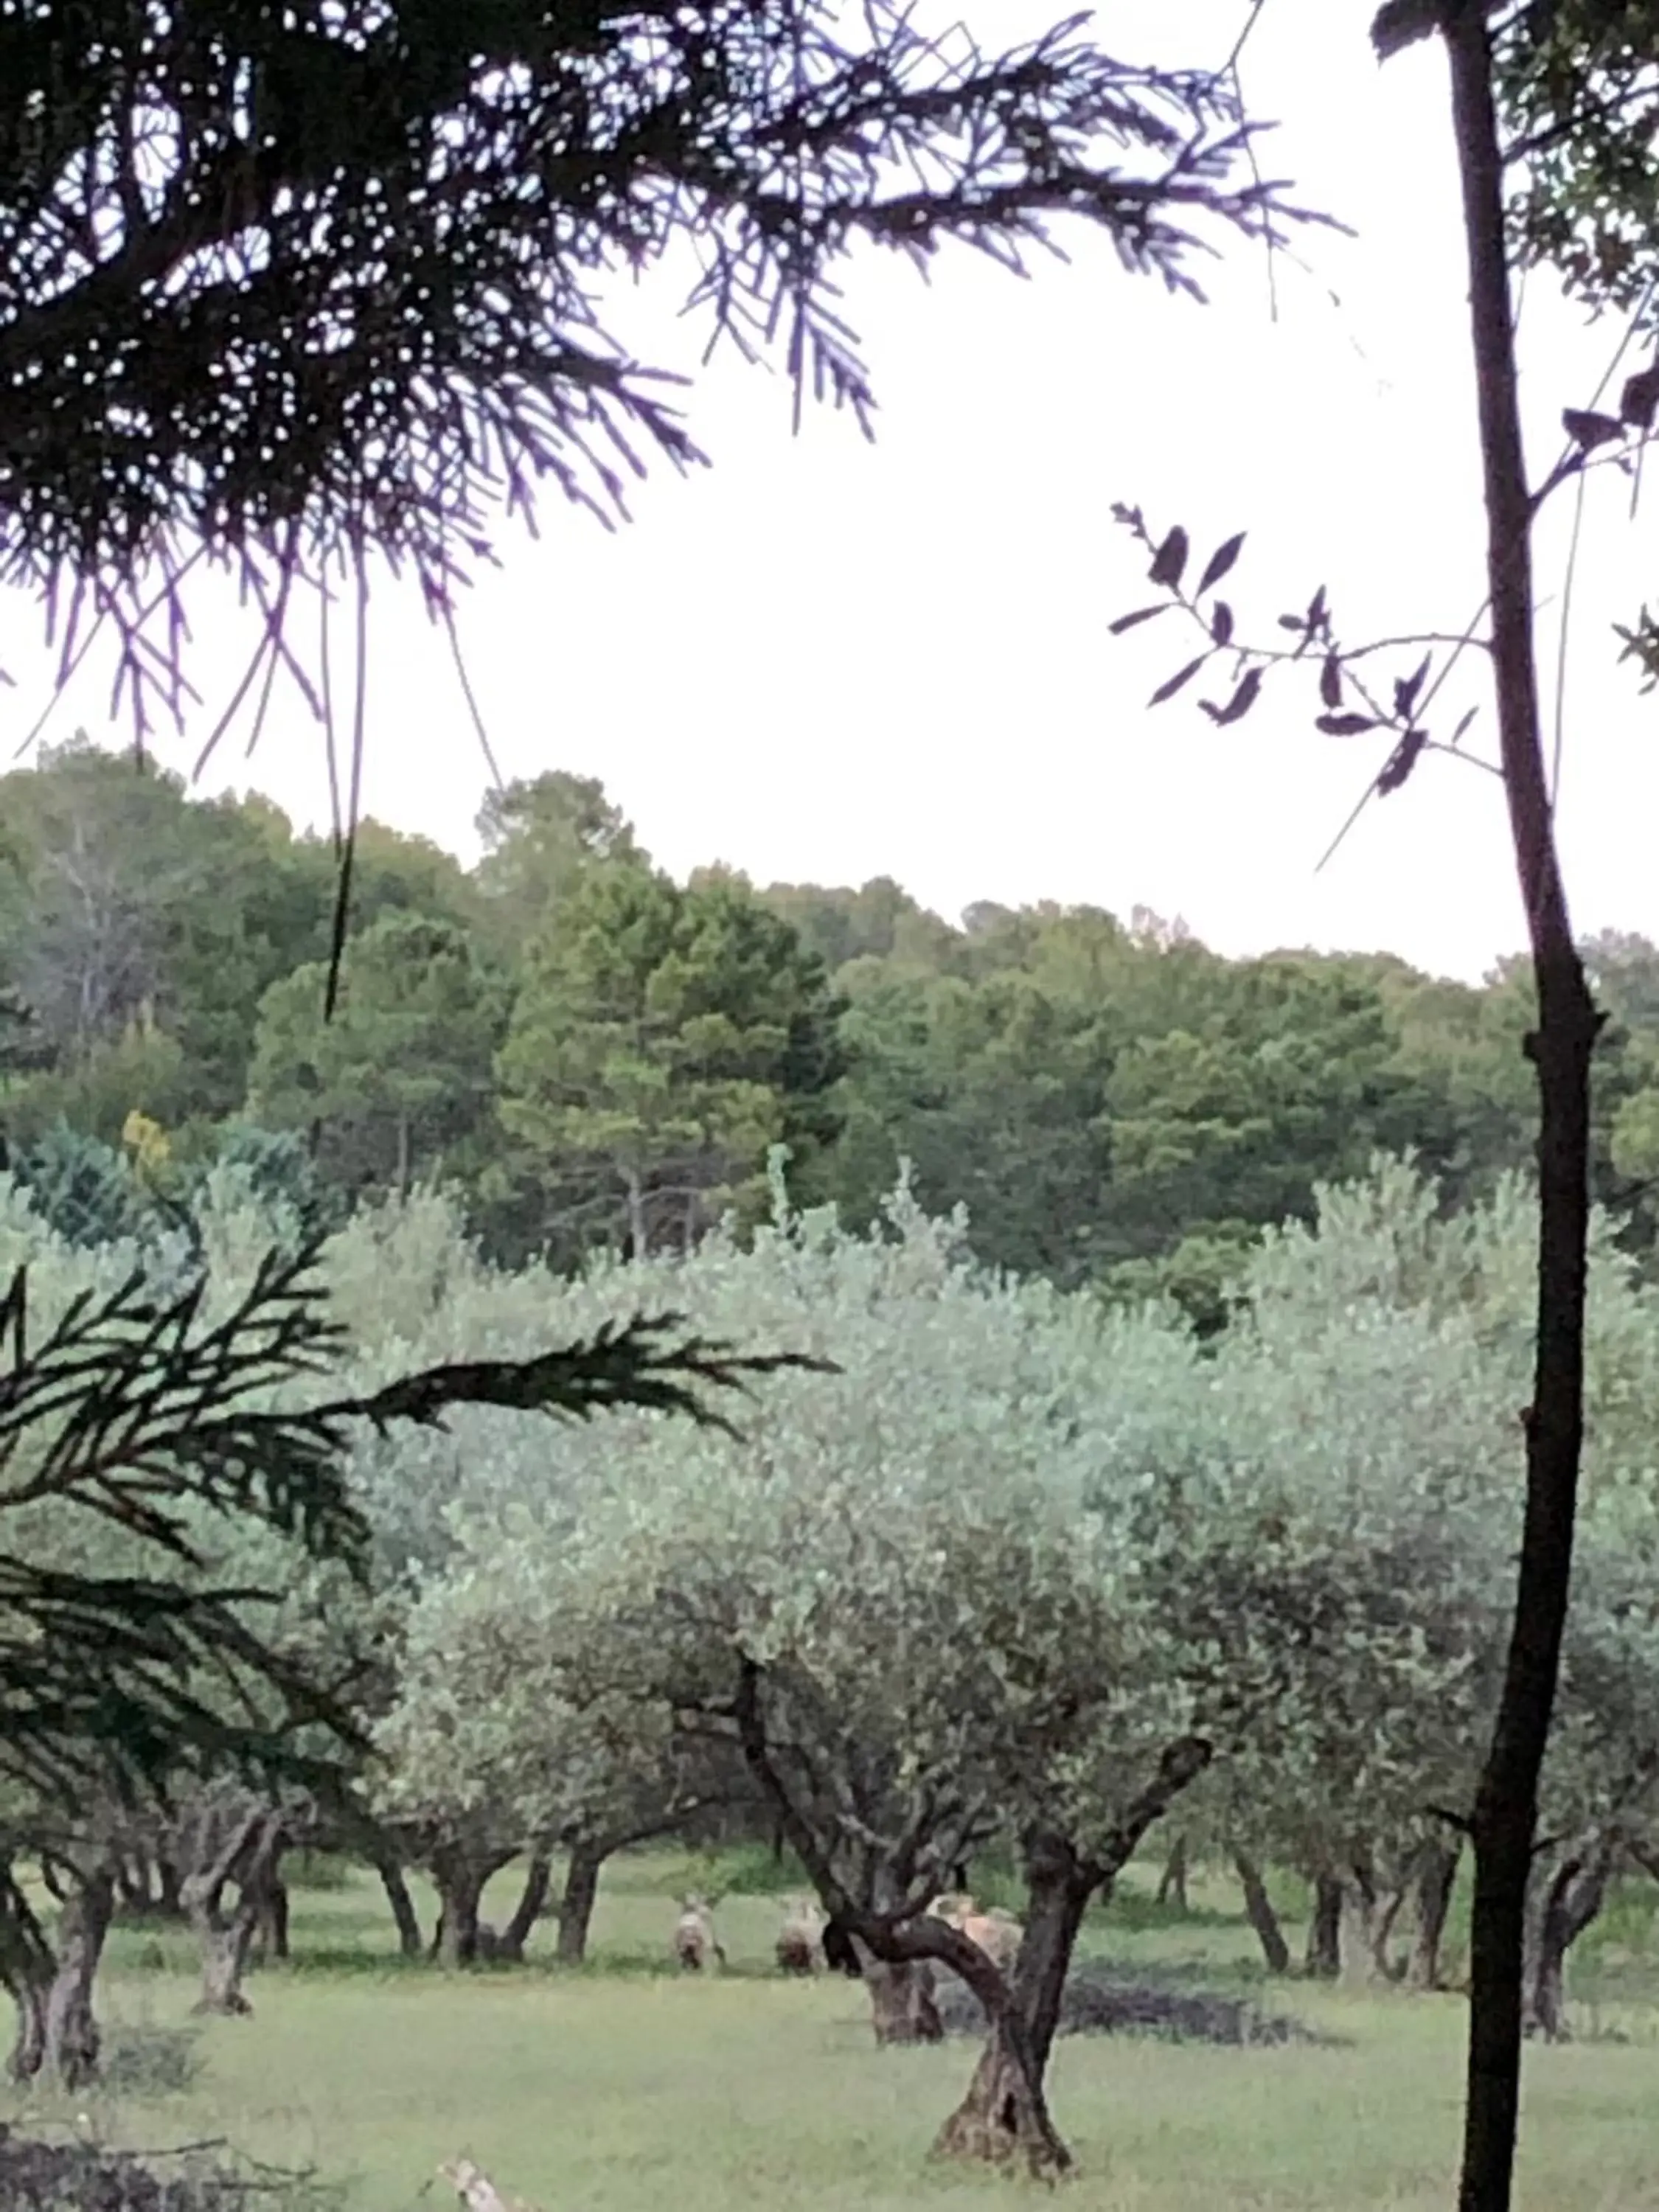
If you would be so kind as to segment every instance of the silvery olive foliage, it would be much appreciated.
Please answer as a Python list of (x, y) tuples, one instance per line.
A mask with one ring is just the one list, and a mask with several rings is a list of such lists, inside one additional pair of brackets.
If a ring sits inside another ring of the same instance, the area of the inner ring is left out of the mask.
[[(1125, 1449), (1137, 1456), (1223, 1462), (1254, 1483), (1269, 1483), (1310, 1567), (1307, 1658), (1237, 1759), (1203, 1784), (1207, 1815), (1224, 1831), (1310, 1868), (1402, 1854), (1423, 1834), (1454, 1835), (1468, 1809), (1496, 1694), (1521, 1514), (1511, 1460), (1528, 1392), (1535, 1202), (1520, 1181), (1505, 1182), (1486, 1206), (1446, 1216), (1430, 1182), (1405, 1164), (1382, 1163), (1366, 1183), (1322, 1193), (1318, 1221), (1270, 1236), (1249, 1272), (1236, 1324), (1198, 1368), (1202, 1387), (1152, 1390), (1125, 1414)], [(1559, 1724), (1547, 1773), (1545, 1827), (1566, 1831), (1612, 1817), (1640, 1821), (1659, 1733), (1659, 1564), (1653, 1543), (1656, 1310), (1601, 1223), (1592, 1250), (1584, 1519)]]
[[(523, 1834), (571, 1817), (561, 1734), (573, 1711), (604, 1724), (620, 1758), (728, 1754), (739, 1662), (763, 1670), (774, 1750), (837, 1853), (842, 1878), (890, 1910), (909, 1884), (939, 1883), (955, 1856), (1039, 1822), (1090, 1844), (1111, 1830), (1169, 1744), (1197, 1731), (1229, 1742), (1276, 1692), (1289, 1653), (1270, 1596), (1285, 1554), (1252, 1484), (1127, 1458), (1117, 1447), (1127, 1370), (1175, 1382), (1199, 1371), (1185, 1332), (1169, 1316), (1106, 1314), (1093, 1302), (986, 1273), (968, 1256), (961, 1219), (930, 1219), (902, 1184), (872, 1235), (848, 1235), (827, 1215), (796, 1215), (779, 1189), (772, 1222), (748, 1246), (716, 1236), (690, 1258), (600, 1268), (567, 1289), (562, 1327), (669, 1298), (702, 1334), (819, 1355), (835, 1370), (769, 1377), (727, 1431), (687, 1432), (623, 1413), (600, 1431), (559, 1432), (529, 1488), (466, 1479), (447, 1508), (450, 1564), (426, 1581), (409, 1626), (412, 1664), (380, 1740), (396, 1768), (395, 1802), (473, 1814), (486, 1798)], [(617, 1701), (655, 1715), (629, 1730)]]
[[(374, 1549), (364, 1585), (264, 1527), (212, 1531), (214, 1573), (285, 1592), (275, 1632), (303, 1666), (351, 1700), (373, 1735), (372, 1802), (406, 1828), (509, 1850), (537, 1840), (610, 1845), (749, 1790), (731, 1724), (738, 1662), (761, 1668), (773, 1749), (850, 1885), (890, 1906), (963, 1854), (1042, 1826), (1098, 1845), (1170, 1742), (1196, 1733), (1216, 1752), (1182, 1818), (1192, 1829), (1297, 1864), (1392, 1862), (1465, 1811), (1489, 1717), (1518, 1522), (1510, 1461), (1526, 1396), (1532, 1197), (1519, 1182), (1454, 1216), (1411, 1167), (1382, 1162), (1364, 1183), (1322, 1192), (1317, 1221), (1270, 1236), (1251, 1264), (1234, 1326), (1201, 1344), (1172, 1309), (1121, 1310), (978, 1268), (959, 1218), (930, 1218), (902, 1184), (868, 1236), (793, 1210), (779, 1180), (771, 1222), (750, 1239), (717, 1233), (689, 1257), (598, 1264), (577, 1278), (485, 1266), (444, 1201), (428, 1194), (356, 1217), (321, 1260), (353, 1390), (443, 1360), (516, 1356), (641, 1312), (673, 1312), (703, 1337), (827, 1363), (757, 1378), (726, 1429), (622, 1408), (595, 1425), (533, 1424), (495, 1408), (459, 1408), (444, 1428), (361, 1436), (349, 1476)], [(1659, 1707), (1659, 1568), (1654, 1445), (1655, 1308), (1603, 1230), (1593, 1256), (1584, 1535), (1545, 1820), (1552, 1834), (1648, 1835)], [(137, 1255), (54, 1241), (15, 1194), (0, 1188), (0, 1267), (26, 1255), (42, 1322), (83, 1285), (117, 1280)], [(283, 1224), (229, 1174), (201, 1209), (196, 1234), (216, 1300), (232, 1301)], [(30, 1544), (115, 1572), (131, 1539), (117, 1528), (88, 1537), (43, 1506)], [(147, 1255), (159, 1273), (194, 1264), (184, 1241)]]

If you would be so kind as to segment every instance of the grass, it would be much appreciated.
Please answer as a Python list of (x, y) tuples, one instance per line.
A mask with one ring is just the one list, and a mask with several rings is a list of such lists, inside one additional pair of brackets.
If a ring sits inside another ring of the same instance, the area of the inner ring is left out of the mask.
[[(675, 1893), (710, 1872), (707, 1863), (656, 1856), (620, 1863), (601, 1895), (591, 1968), (562, 1974), (545, 1964), (454, 1978), (398, 1961), (389, 1914), (371, 1881), (295, 1892), (293, 1965), (257, 1975), (252, 2020), (193, 2024), (191, 1946), (173, 1929), (122, 1928), (112, 1942), (101, 2008), (111, 2031), (113, 2079), (72, 2107), (0, 2100), (0, 2118), (82, 2128), (137, 2148), (221, 2136), (256, 2157), (316, 2166), (345, 2185), (353, 2212), (451, 2212), (434, 2167), (461, 2150), (541, 2212), (969, 2212), (1024, 2185), (926, 2164), (927, 2141), (967, 2080), (970, 2047), (878, 2053), (860, 1989), (837, 1978), (787, 1984), (769, 1971), (779, 1910), (769, 1868), (727, 1863), (719, 1920), (733, 1972), (698, 1983), (665, 1971)], [(1439, 2212), (1451, 2202), (1465, 2011), (1455, 1997), (1351, 1999), (1291, 1983), (1272, 1990), (1274, 2001), (1344, 2039), (1338, 2047), (1211, 2051), (1113, 2039), (1062, 2044), (1052, 2081), (1055, 2111), (1082, 2166), (1067, 2202), (1079, 2212)], [(1529, 2055), (1521, 2203), (1530, 2212), (1659, 2212), (1659, 1961), (1650, 1909), (1635, 1891), (1620, 1901), (1577, 1966), (1579, 2042)], [(1260, 1978), (1253, 1942), (1225, 1884), (1196, 1886), (1189, 1919), (1158, 1910), (1142, 1885), (1087, 1928), (1089, 1948), (1221, 1984)], [(498, 1917), (511, 1901), (510, 1879), (489, 1900)]]

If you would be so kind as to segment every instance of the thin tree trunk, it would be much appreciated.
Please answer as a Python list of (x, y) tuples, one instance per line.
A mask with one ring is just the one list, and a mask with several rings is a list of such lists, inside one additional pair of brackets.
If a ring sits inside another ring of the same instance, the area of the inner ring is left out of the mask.
[(1278, 1977), (1290, 1973), (1291, 1953), (1279, 1919), (1270, 1899), (1261, 1869), (1255, 1861), (1243, 1850), (1234, 1850), (1234, 1864), (1243, 1887), (1247, 1918), (1260, 1943), (1268, 1972)]
[(1340, 1879), (1325, 1869), (1314, 1877), (1312, 1905), (1304, 1969), (1310, 1978), (1333, 1979), (1340, 1972), (1341, 1956), (1340, 1936), (1343, 1887)]
[(500, 1935), (496, 1954), (504, 1960), (521, 1964), (526, 1945), (546, 1903), (550, 1885), (551, 1861), (546, 1852), (538, 1850), (532, 1855), (526, 1871), (526, 1881), (517, 1906)]
[(1402, 1885), (1374, 1901), (1371, 1917), (1371, 1958), (1374, 1979), (1386, 1984), (1395, 1984), (1403, 1978), (1407, 1962), (1391, 1949), (1392, 1938), (1410, 1892), (1408, 1885)]
[(629, 1170), (625, 1172), (624, 1182), (629, 1226), (630, 1256), (637, 1261), (647, 1256), (648, 1237), (643, 1185), (638, 1172)]
[(286, 1884), (273, 1875), (260, 1902), (256, 1935), (259, 1949), (265, 1956), (282, 1962), (289, 1960), (289, 1897)]
[(1599, 1023), (1572, 935), (1556, 848), (1541, 737), (1533, 635), (1532, 506), (1521, 431), (1505, 220), (1504, 173), (1493, 93), (1491, 40), (1485, 0), (1446, 0), (1441, 21), (1449, 52), (1466, 239), (1488, 546), (1487, 560), (1500, 757), (1538, 999), (1538, 1025), (1528, 1041), (1540, 1097), (1537, 1334), (1532, 1403), (1526, 1415), (1526, 1497), (1513, 1624), (1492, 1738), (1476, 1791), (1471, 1827), (1475, 1870), (1471, 1936), (1469, 2043), (1460, 2212), (1510, 2212), (1519, 2106), (1527, 1887), (1536, 1824), (1538, 1783), (1553, 1717), (1571, 1571), (1583, 1424), (1584, 1317), (1588, 1245), (1590, 1063)]
[(183, 1919), (185, 1914), (182, 1894), (183, 1875), (177, 1863), (163, 1855), (157, 1859), (158, 1899), (157, 1910), (163, 1917)]
[(1176, 1838), (1166, 1861), (1157, 1893), (1157, 1902), (1160, 1906), (1173, 1905), (1176, 1911), (1183, 1915), (1189, 1911), (1188, 1887), (1188, 1859), (1186, 1838)]
[(605, 1853), (599, 1847), (580, 1843), (572, 1850), (559, 1905), (556, 1956), (561, 1964), (577, 1966), (584, 1963)]
[(112, 1867), (101, 1864), (68, 1897), (60, 1917), (56, 1972), (46, 1997), (40, 2073), (63, 2089), (78, 2089), (96, 2073), (101, 2040), (93, 2008), (93, 1991), (105, 1942), (114, 1911), (115, 1884)]
[(1339, 1942), (1340, 1960), (1339, 1978), (1343, 1987), (1354, 1994), (1368, 1990), (1376, 1979), (1375, 1925), (1378, 1907), (1375, 1893), (1369, 1882), (1352, 1874), (1342, 1883)]
[(400, 1954), (406, 1959), (420, 1958), (423, 1947), (419, 1921), (402, 1868), (390, 1857), (376, 1860), (376, 1869), (398, 1929)]
[(410, 1151), (409, 1118), (406, 1113), (399, 1113), (397, 1121), (395, 1188), (400, 1202), (408, 1199), (410, 1185)]
[(1425, 1846), (1417, 1870), (1415, 1890), (1416, 1929), (1407, 1973), (1408, 1986), (1421, 1990), (1435, 1990), (1442, 1986), (1441, 1949), (1460, 1857), (1460, 1848), (1434, 1843)]

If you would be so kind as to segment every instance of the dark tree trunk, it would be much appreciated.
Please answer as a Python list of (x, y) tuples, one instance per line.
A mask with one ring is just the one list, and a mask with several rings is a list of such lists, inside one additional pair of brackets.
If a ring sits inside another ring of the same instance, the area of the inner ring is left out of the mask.
[(1314, 1879), (1312, 1908), (1308, 1933), (1304, 1971), (1312, 1978), (1334, 1979), (1340, 1969), (1341, 1955), (1340, 1933), (1344, 1887), (1340, 1878), (1328, 1870), (1321, 1870)]
[(163, 1917), (182, 1919), (185, 1916), (182, 1892), (183, 1875), (177, 1863), (165, 1856), (157, 1857), (156, 1867), (158, 1889), (157, 1909)]
[(1243, 1850), (1234, 1851), (1234, 1864), (1243, 1887), (1246, 1915), (1261, 1948), (1266, 1966), (1270, 1973), (1279, 1977), (1290, 1973), (1291, 1954), (1280, 1923), (1269, 1897), (1261, 1868), (1254, 1859)]
[(510, 1862), (510, 1854), (500, 1853), (479, 1857), (459, 1850), (434, 1852), (430, 1866), (439, 1893), (439, 1915), (434, 1948), (440, 1963), (451, 1969), (476, 1964), (483, 1950), (495, 1948), (484, 1936), (480, 1916), (483, 1892), (493, 1875)]
[(257, 1929), (258, 1948), (266, 1957), (283, 1962), (289, 1959), (289, 1896), (286, 1884), (273, 1875), (260, 1902)]
[(1488, 550), (1487, 561), (1499, 746), (1517, 878), (1528, 930), (1539, 1014), (1527, 1048), (1535, 1066), (1540, 1100), (1537, 1330), (1532, 1402), (1525, 1417), (1527, 1474), (1524, 1517), (1511, 1632), (1493, 1734), (1475, 1795), (1471, 1828), (1475, 1873), (1472, 1920), (1468, 2084), (1460, 2191), (1460, 2212), (1510, 2212), (1519, 2105), (1527, 1888), (1536, 1824), (1538, 1784), (1553, 1711), (1571, 1571), (1583, 1424), (1584, 1319), (1589, 1200), (1590, 1063), (1599, 1024), (1573, 938), (1559, 862), (1541, 736), (1533, 634), (1532, 518), (1521, 428), (1505, 221), (1505, 175), (1493, 94), (1491, 37), (1485, 0), (1445, 0), (1441, 21), (1449, 52), (1467, 248)]
[(114, 1911), (115, 1884), (112, 1867), (100, 1865), (67, 1898), (60, 1919), (56, 1972), (46, 1996), (40, 2072), (61, 2088), (76, 2089), (92, 2078), (97, 2069), (100, 2040), (93, 2007), (93, 1991), (105, 1942)]
[(551, 1862), (547, 1853), (538, 1850), (531, 1857), (519, 1904), (501, 1933), (496, 1954), (504, 1960), (521, 1964), (526, 1945), (546, 1903), (550, 1886)]
[(1418, 1865), (1415, 1883), (1415, 1934), (1407, 1976), (1409, 1985), (1416, 1990), (1434, 1990), (1442, 1987), (1441, 1950), (1460, 1857), (1460, 1847), (1436, 1843), (1425, 1846)]
[(784, 1858), (786, 1848), (786, 1840), (782, 1825), (775, 1819), (772, 1826), (770, 1845), (770, 1852), (772, 1862), (775, 1867), (781, 1865)]
[(1188, 1888), (1188, 1860), (1187, 1842), (1184, 1837), (1176, 1839), (1167, 1858), (1157, 1893), (1157, 1902), (1161, 1905), (1173, 1905), (1177, 1912), (1185, 1915), (1189, 1909)]
[(396, 1861), (387, 1857), (376, 1861), (376, 1869), (398, 1929), (400, 1954), (406, 1959), (420, 1958), (423, 1946), (419, 1921), (404, 1872)]
[(1073, 2161), (1048, 2110), (1044, 2085), (1073, 1951), (1090, 1898), (1108, 1877), (1097, 1864), (1083, 1862), (1068, 1840), (1054, 1834), (1028, 1838), (1025, 1865), (1028, 1899), (1024, 1933), (1005, 2013), (992, 2021), (988, 2044), (963, 2101), (945, 2124), (935, 2143), (935, 2154), (1000, 2163), (1023, 2158), (1033, 2173), (1052, 2177), (1068, 2171)]
[(578, 1844), (572, 1849), (558, 1909), (556, 1956), (561, 1965), (580, 1966), (585, 1960), (600, 1875), (605, 1855), (602, 1850), (591, 1844)]
[(831, 1971), (850, 1978), (862, 1978), (862, 1968), (855, 1940), (851, 1936), (844, 1922), (832, 1916), (826, 1923), (822, 1939), (822, 1946), (827, 1964)]
[(1556, 2042), (1570, 2039), (1565, 2008), (1565, 1967), (1569, 1949), (1600, 1913), (1604, 1903), (1616, 1853), (1611, 1842), (1599, 1838), (1587, 1847), (1567, 1856), (1542, 1882), (1539, 1909), (1527, 1954), (1524, 2033)]
[(16, 2033), (9, 2061), (9, 2072), (15, 2081), (27, 2082), (39, 2074), (45, 2053), (47, 1997), (57, 1972), (57, 1960), (48, 1941), (9, 1863), (0, 1869), (0, 1978), (13, 1999), (17, 2016)]

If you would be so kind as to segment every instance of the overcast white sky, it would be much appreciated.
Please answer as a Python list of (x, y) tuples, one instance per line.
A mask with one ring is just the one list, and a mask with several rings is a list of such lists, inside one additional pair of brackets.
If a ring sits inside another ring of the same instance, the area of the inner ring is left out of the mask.
[[(882, 405), (876, 445), (826, 412), (792, 441), (786, 380), (724, 359), (698, 376), (690, 425), (715, 465), (684, 481), (665, 471), (637, 493), (633, 525), (610, 538), (579, 513), (549, 507), (538, 542), (514, 536), (461, 611), (466, 654), (496, 752), (508, 776), (557, 766), (599, 775), (673, 872), (720, 858), (758, 878), (854, 883), (888, 872), (950, 916), (975, 898), (1152, 906), (1231, 952), (1289, 945), (1391, 947), (1436, 971), (1474, 975), (1521, 936), (1498, 781), (1473, 769), (1434, 763), (1367, 818), (1322, 875), (1314, 865), (1377, 761), (1372, 750), (1311, 734), (1305, 694), (1281, 686), (1240, 728), (1215, 732), (1185, 698), (1149, 715), (1143, 702), (1178, 650), (1172, 625), (1109, 638), (1111, 616), (1141, 601), (1144, 559), (1109, 520), (1113, 499), (1141, 502), (1155, 526), (1188, 523), (1200, 550), (1247, 525), (1252, 538), (1237, 580), (1241, 628), (1263, 627), (1324, 581), (1349, 636), (1463, 625), (1483, 597), (1461, 251), (1440, 54), (1425, 48), (1379, 70), (1369, 55), (1366, 0), (1272, 0), (1248, 58), (1252, 106), (1280, 121), (1266, 165), (1358, 231), (1304, 239), (1310, 275), (1282, 267), (1275, 326), (1260, 256), (1237, 248), (1209, 274), (1210, 306), (1170, 298), (1088, 239), (1025, 283), (955, 252), (925, 287), (905, 266), (872, 256), (848, 271), (848, 311), (875, 368)], [(1562, 827), (1577, 923), (1659, 932), (1653, 829), (1659, 795), (1659, 700), (1641, 700), (1610, 631), (1643, 598), (1651, 534), (1611, 477), (1594, 489), (1573, 609)], [(444, 644), (411, 599), (381, 592), (373, 610), (365, 809), (469, 854), (484, 771)], [(1522, 323), (1535, 463), (1554, 458), (1561, 406), (1585, 404), (1617, 341), (1531, 285)], [(1094, 20), (1102, 44), (1127, 57), (1202, 62), (1225, 53), (1244, 0), (1108, 0)], [(275, 710), (252, 762), (228, 744), (206, 787), (256, 784), (305, 822), (328, 815), (320, 736), (295, 702)], [(699, 349), (671, 276), (624, 299), (623, 332), (642, 359), (690, 367)], [(46, 696), (35, 613), (14, 601), (0, 657), (23, 682), (0, 697), (0, 748), (14, 749)], [(208, 699), (197, 743), (234, 683), (246, 637), (222, 605), (202, 603), (196, 672)], [(1540, 546), (1540, 649), (1552, 686), (1568, 501)], [(1030, 34), (1049, 20), (1041, 0), (969, 3), (966, 18), (987, 41)], [(89, 668), (52, 723), (105, 736), (106, 678)], [(1455, 711), (1483, 694), (1476, 655), (1449, 692)]]

